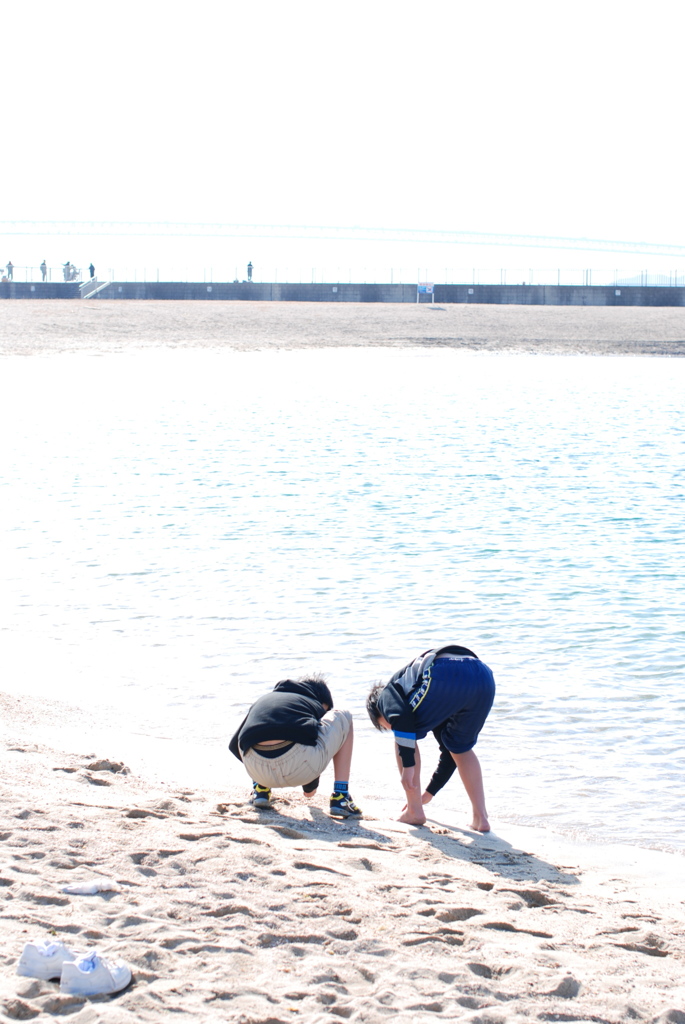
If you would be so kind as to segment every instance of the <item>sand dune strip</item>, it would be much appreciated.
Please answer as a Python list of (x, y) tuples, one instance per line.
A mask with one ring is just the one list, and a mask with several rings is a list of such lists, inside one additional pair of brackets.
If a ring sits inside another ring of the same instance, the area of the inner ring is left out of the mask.
[(103, 354), (161, 348), (227, 349), (240, 351), (352, 347), (416, 348), (446, 348), (479, 353), (588, 354), (685, 356), (685, 310), (681, 308), (628, 307), (624, 308), (463, 305), (442, 306), (371, 303), (300, 303), (161, 301), (80, 301), (47, 300), (3, 302), (0, 323), (0, 354), (30, 355), (75, 352)]

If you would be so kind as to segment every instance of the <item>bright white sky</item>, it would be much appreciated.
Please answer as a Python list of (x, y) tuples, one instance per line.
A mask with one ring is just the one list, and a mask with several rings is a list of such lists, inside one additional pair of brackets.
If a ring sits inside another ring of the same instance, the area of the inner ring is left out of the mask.
[[(342, 5), (310, 0), (245, 2), (142, 0), (80, 5), (36, 0), (3, 5), (0, 32), (3, 153), (0, 219), (155, 220), (408, 227), (685, 243), (685, 210), (681, 201), (682, 131), (682, 5), (671, 0), (646, 6), (615, 0), (475, 3), (458, 0), (350, 0)], [(4, 238), (0, 262), (90, 260), (109, 266), (125, 252), (129, 266), (196, 257), (202, 247), (205, 262), (317, 265), (460, 266), (670, 266), (673, 260), (564, 253), (402, 245), (223, 241), (41, 240), (35, 260), (36, 239)]]

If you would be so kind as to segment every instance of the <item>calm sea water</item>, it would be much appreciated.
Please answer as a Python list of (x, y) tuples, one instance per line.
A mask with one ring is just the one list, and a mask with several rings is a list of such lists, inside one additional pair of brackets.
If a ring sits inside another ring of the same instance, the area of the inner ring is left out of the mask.
[[(141, 748), (168, 751), (180, 778), (186, 769), (237, 782), (241, 768), (230, 763), (224, 744), (250, 701), (283, 676), (310, 670), (326, 671), (338, 704), (353, 708), (359, 735), (356, 775), (361, 788), (395, 785), (390, 746), (364, 722), (363, 702), (367, 687), (436, 642), (468, 644), (493, 668), (498, 684), (497, 702), (479, 743), (492, 819), (548, 825), (568, 834), (685, 850), (685, 736), (683, 562), (685, 361), (651, 358), (477, 355), (445, 350), (323, 350), (313, 351), (164, 351), (93, 357), (72, 354), (4, 360), (0, 388), (3, 443), (1, 519), (5, 605), (0, 634), (5, 688), (123, 712)], [(465, 810), (463, 796), (455, 781), (440, 796), (441, 807)], [(431, 767), (436, 751), (429, 737), (423, 757)]]

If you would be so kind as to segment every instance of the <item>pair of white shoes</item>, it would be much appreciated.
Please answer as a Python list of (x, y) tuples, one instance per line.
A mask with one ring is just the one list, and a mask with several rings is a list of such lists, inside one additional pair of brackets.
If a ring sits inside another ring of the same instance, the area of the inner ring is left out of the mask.
[(132, 978), (131, 970), (123, 960), (111, 960), (102, 958), (95, 949), (87, 953), (79, 953), (71, 950), (61, 942), (38, 941), (26, 944), (18, 962), (16, 974), (46, 980), (60, 979), (60, 990), (61, 994), (89, 996), (113, 994), (122, 990), (129, 984)]

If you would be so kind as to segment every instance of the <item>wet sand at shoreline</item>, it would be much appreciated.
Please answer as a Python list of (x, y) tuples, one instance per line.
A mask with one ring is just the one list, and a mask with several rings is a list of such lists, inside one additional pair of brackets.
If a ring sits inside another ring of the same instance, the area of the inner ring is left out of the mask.
[(0, 302), (0, 354), (54, 354), (64, 352), (105, 353), (164, 347), (250, 350), (337, 347), (447, 347), (470, 352), (482, 352), (685, 356), (685, 308), (635, 308), (466, 305), (314, 303), (64, 300)]

